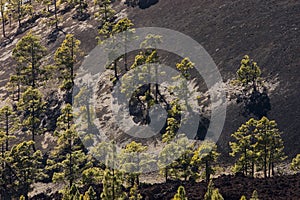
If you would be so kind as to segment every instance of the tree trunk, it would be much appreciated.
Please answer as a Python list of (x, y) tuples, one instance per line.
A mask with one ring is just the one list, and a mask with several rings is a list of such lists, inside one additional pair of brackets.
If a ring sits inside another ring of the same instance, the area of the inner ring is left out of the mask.
[(124, 53), (124, 61), (125, 71), (129, 71), (128, 67), (128, 63), (127, 58), (128, 57), (127, 52), (127, 48), (128, 34), (129, 33), (125, 32), (125, 36), (124, 47), (125, 52)]
[(21, 89), (21, 84), (19, 79), (18, 82), (18, 84), (17, 88), (18, 86), (17, 91), (17, 101), (21, 100), (20, 99)]
[(247, 149), (248, 148), (244, 147), (244, 160), (245, 158), (244, 163), (244, 170), (243, 168), (244, 172), (244, 175), (247, 176), (248, 175), (247, 170), (248, 172), (247, 165)]
[(11, 28), (12, 21), (12, 17), (10, 13), (9, 14), (9, 27)]
[(155, 102), (157, 105), (158, 101), (158, 95), (159, 91), (158, 78), (158, 67), (159, 66), (155, 65), (155, 80), (156, 78), (155, 83)]
[(18, 3), (18, 23), (19, 29), (21, 26), (21, 5), (22, 4)]
[(270, 153), (269, 161), (268, 166), (268, 176), (271, 177), (271, 173), (272, 163), (272, 153)]
[(9, 134), (9, 123), (8, 116), (9, 118), (8, 113), (7, 111), (5, 116), (6, 118), (6, 125), (5, 123), (6, 129), (6, 148), (5, 148), (7, 152), (9, 149), (9, 140), (8, 142)]
[(168, 167), (166, 165), (165, 170), (165, 182), (168, 182)]
[(264, 150), (264, 178), (268, 177), (267, 176), (267, 146), (265, 143)]
[(32, 62), (31, 60), (32, 67), (31, 71), (32, 69), (32, 88), (35, 89), (35, 77), (36, 79), (35, 74), (35, 63), (34, 56), (35, 56), (33, 43), (32, 41), (31, 48), (31, 54)]
[(251, 171), (252, 169), (251, 174), (253, 178), (254, 176), (254, 169), (255, 165), (254, 162), (254, 158), (252, 158), (252, 164)]
[(82, 8), (82, 0), (79, 0), (79, 11), (81, 15), (83, 13)]
[(271, 174), (273, 175), (271, 176), (275, 176), (274, 163), (273, 161), (271, 164), (271, 168), (272, 172)]
[(4, 14), (4, 10), (3, 6), (4, 8), (3, 1), (1, 0), (0, 3), (1, 9), (0, 7), (1, 11), (0, 9), (1, 14), (2, 24), (2, 29), (3, 37), (5, 38), (6, 37), (5, 30), (5, 21)]
[(108, 20), (107, 17), (108, 19), (107, 14), (107, 7), (105, 3), (104, 8), (104, 16), (105, 22), (108, 22)]
[(2, 158), (4, 158), (4, 150), (5, 152), (4, 147), (4, 143), (2, 143), (1, 147), (2, 145)]
[(71, 84), (71, 89), (66, 91), (67, 95), (67, 98), (66, 103), (71, 104), (69, 105), (73, 105), (72, 92), (73, 92), (74, 80), (74, 38), (72, 35), (71, 42), (71, 56), (72, 60), (69, 67), (70, 69), (71, 82), (72, 86)]
[(209, 183), (210, 179), (209, 165), (208, 160), (206, 160), (205, 163), (206, 179), (206, 182)]
[[(35, 141), (35, 121), (34, 123), (35, 115), (35, 111), (33, 103), (31, 106), (32, 110), (32, 119), (33, 121), (31, 123), (32, 141), (36, 142)], [(35, 142), (32, 146), (34, 153), (36, 151), (35, 144)]]
[(69, 165), (70, 177), (69, 184), (69, 188), (71, 188), (73, 184), (73, 178), (72, 163), (72, 142), (70, 138), (68, 142), (69, 142)]
[(57, 0), (54, 0), (54, 7), (55, 21), (55, 27), (57, 31), (58, 29), (58, 22), (57, 9)]

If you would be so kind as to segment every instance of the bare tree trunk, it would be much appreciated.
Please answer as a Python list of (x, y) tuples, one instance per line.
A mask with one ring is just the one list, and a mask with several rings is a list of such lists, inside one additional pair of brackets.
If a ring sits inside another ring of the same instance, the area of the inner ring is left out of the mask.
[(54, 7), (55, 21), (55, 27), (57, 31), (58, 29), (58, 22), (57, 9), (57, 0), (54, 0)]
[(0, 8), (2, 23), (2, 29), (3, 37), (5, 38), (6, 37), (5, 30), (5, 21), (4, 12), (4, 8), (3, 1), (1, 0), (0, 3), (1, 8)]
[(268, 177), (267, 176), (267, 146), (265, 143), (264, 150), (264, 178)]

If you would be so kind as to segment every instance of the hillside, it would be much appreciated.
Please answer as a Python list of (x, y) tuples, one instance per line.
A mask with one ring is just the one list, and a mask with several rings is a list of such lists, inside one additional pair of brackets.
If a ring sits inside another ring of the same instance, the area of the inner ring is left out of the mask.
[[(114, 23), (126, 16), (133, 22), (134, 28), (151, 27), (160, 27), (178, 31), (192, 38), (204, 47), (216, 64), (222, 76), (226, 90), (227, 104), (225, 124), (217, 144), (217, 150), (220, 154), (216, 168), (217, 174), (212, 178), (215, 185), (226, 200), (238, 200), (243, 194), (250, 198), (253, 191), (257, 189), (260, 199), (299, 199), (299, 173), (291, 172), (289, 163), (300, 151), (300, 101), (299, 96), (300, 56), (300, 0), (252, 0), (248, 1), (212, 0), (151, 0), (141, 1), (140, 5), (128, 6), (122, 1), (112, 1), (112, 8), (116, 10), (115, 18), (110, 19)], [(19, 29), (16, 21), (6, 25), (6, 37), (0, 36), (0, 107), (10, 101), (22, 121), (32, 110), (20, 110), (18, 102), (10, 100), (10, 92), (6, 86), (11, 75), (16, 73), (17, 62), (12, 58), (12, 51), (25, 34), (31, 33), (41, 38), (41, 42), (48, 50), (43, 64), (55, 64), (55, 53), (67, 34), (74, 34), (75, 38), (81, 41), (80, 48), (74, 69), (77, 76), (77, 71), (89, 54), (97, 45), (98, 30), (106, 25), (93, 17), (97, 10), (92, 1), (87, 1), (88, 5), (86, 11), (88, 17), (81, 20), (76, 19), (78, 11), (64, 3), (57, 12), (60, 18), (59, 30), (49, 25), (49, 16), (45, 16), (41, 11), (42, 5), (35, 4), (38, 9), (33, 19), (28, 16), (22, 20), (23, 24)], [(42, 152), (41, 163), (44, 171), (49, 177), (30, 183), (33, 190), (25, 190), (31, 199), (59, 199), (63, 196), (58, 191), (66, 187), (67, 183), (74, 181), (82, 195), (87, 190), (89, 185), (94, 186), (99, 199), (103, 188), (104, 174), (111, 169), (94, 157), (86, 157), (87, 148), (78, 135), (73, 140), (74, 148), (80, 148), (85, 163), (73, 167), (80, 172), (74, 180), (66, 173), (62, 183), (53, 183), (53, 174), (63, 169), (62, 165), (49, 171), (48, 159), (62, 140), (57, 138), (60, 132), (57, 121), (63, 112), (62, 108), (67, 103), (65, 91), (59, 88), (62, 81), (58, 77), (60, 73), (55, 68), (53, 77), (38, 88), (46, 100), (46, 112), (41, 115), (41, 121), (37, 128), (43, 127), (44, 134), (36, 135), (36, 148)], [(275, 120), (282, 135), (284, 149), (287, 159), (282, 163), (275, 163), (275, 174), (270, 175), (274, 163), (269, 162), (269, 177), (263, 178), (262, 165), (255, 168), (258, 172), (254, 173), (254, 160), (253, 163), (253, 177), (247, 177), (247, 166), (245, 177), (238, 172), (235, 176), (230, 170), (234, 160), (229, 154), (230, 150), (229, 142), (234, 139), (230, 135), (251, 117), (259, 120), (262, 116)], [(98, 128), (117, 141), (123, 149), (133, 139), (144, 145), (147, 153), (162, 151), (167, 144), (160, 141), (162, 134), (149, 139), (130, 138), (126, 135), (126, 131), (113, 115), (114, 106), (119, 106), (113, 99), (113, 70), (107, 70), (98, 77), (95, 109), (95, 113), (100, 122)], [(181, 184), (185, 187), (189, 199), (202, 199), (207, 189), (204, 176), (194, 175), (198, 179), (195, 183), (193, 175), (178, 178), (174, 167), (175, 174), (166, 175), (166, 179), (157, 172), (141, 174), (141, 179), (122, 174), (121, 190), (130, 195), (130, 184), (136, 180), (144, 199), (171, 199)], [(262, 80), (266, 87), (261, 96), (254, 96), (247, 110), (239, 97), (234, 96), (236, 87), (231, 85), (231, 81), (236, 79), (236, 72), (244, 55), (248, 55), (257, 62), (262, 72)], [(189, 87), (197, 86), (198, 103), (203, 103), (204, 116), (209, 118), (210, 97), (206, 87), (201, 78), (192, 71), (192, 78), (198, 79)], [(147, 124), (148, 118), (144, 119), (142, 107), (132, 97), (130, 111), (134, 120)], [(172, 53), (158, 50), (164, 64), (168, 64), (175, 68), (180, 58)], [(14, 132), (17, 137), (12, 139), (9, 146), (30, 140), (29, 136), (23, 133), (31, 129), (23, 127)], [(0, 200), (6, 191), (4, 165), (0, 167), (3, 176), (0, 180)], [(209, 124), (209, 119), (205, 118), (204, 125), (199, 127), (197, 137), (201, 139)], [(161, 100), (171, 101), (173, 97), (167, 90), (161, 89)], [(61, 155), (72, 157), (72, 141), (69, 146), (62, 150)], [(114, 64), (119, 66), (119, 78), (126, 73), (123, 67), (123, 60), (121, 59)], [(136, 51), (128, 53), (128, 63), (130, 67), (135, 61)], [(8, 185), (14, 195), (23, 194), (21, 190), (17, 191), (13, 187), (19, 180)], [(1, 139), (3, 160), (10, 162), (5, 160), (4, 139)], [(142, 86), (141, 90), (147, 100), (146, 96), (148, 86)], [(85, 164), (92, 170), (84, 174)], [(181, 119), (180, 114), (176, 115), (176, 103), (174, 119)], [(93, 144), (102, 145), (102, 137)], [(83, 131), (93, 131), (96, 126), (92, 126)], [(106, 160), (110, 152), (106, 149), (104, 152)], [(197, 149), (201, 142), (197, 141), (193, 147)], [(158, 162), (149, 167), (151, 172), (156, 166)], [(78, 94), (80, 88), (75, 87), (74, 92)], [(167, 123), (164, 119), (165, 126), (161, 133), (166, 130)], [(204, 171), (205, 165), (196, 169)], [(2, 122), (1, 135), (5, 125)], [(65, 144), (71, 140), (64, 138)], [(152, 157), (146, 157), (150, 163)], [(67, 130), (71, 129), (69, 121)], [(176, 154), (176, 150), (172, 150), (172, 154)], [(100, 172), (95, 174), (94, 168)], [(52, 4), (49, 9), (55, 9)], [(112, 176), (117, 176), (114, 170)], [(183, 173), (180, 168), (178, 174)]]
[[(300, 3), (296, 1), (242, 1), (191, 1), (187, 3), (182, 0), (171, 1), (165, 0), (157, 3), (144, 10), (138, 7), (127, 7), (119, 3), (115, 3), (115, 9), (127, 13), (129, 18), (133, 20), (136, 27), (149, 27), (154, 26), (167, 28), (182, 32), (199, 42), (210, 54), (220, 71), (224, 81), (235, 78), (235, 72), (243, 55), (248, 54), (258, 63), (262, 70), (262, 76), (271, 82), (276, 81), (279, 86), (269, 95), (271, 108), (267, 114), (270, 119), (276, 119), (280, 129), (284, 132), (285, 150), (292, 158), (300, 149), (298, 129), (300, 112), (298, 106), (300, 102), (298, 89), (300, 85), (298, 77), (300, 59), (298, 55), (300, 50), (299, 43), (299, 31)], [(65, 32), (74, 33), (82, 43), (81, 48), (87, 54), (95, 47), (97, 31), (93, 28), (97, 23), (94, 18), (81, 22), (73, 20), (74, 9), (63, 15), (64, 20), (61, 26)], [(243, 116), (240, 106), (230, 104), (227, 113), (226, 122), (219, 143), (224, 152), (229, 150), (227, 144), (231, 133), (237, 129), (240, 124), (244, 122), (253, 115)], [(12, 71), (13, 62), (9, 55), (17, 41), (23, 34), (14, 36), (15, 27), (13, 24), (11, 35), (12, 41), (2, 38), (1, 57), (2, 72), (1, 77), (1, 87), (8, 81), (8, 76)], [(51, 29), (46, 29), (45, 18), (38, 18), (35, 23), (29, 24), (34, 32), (43, 38), (47, 38), (52, 31)], [(55, 50), (63, 38), (63, 33), (60, 32), (56, 41), (47, 45), (49, 53)], [(94, 8), (90, 7), (88, 12), (93, 13)], [(3, 86), (1, 94), (6, 94)], [(47, 44), (48, 40), (44, 39), (43, 43)]]

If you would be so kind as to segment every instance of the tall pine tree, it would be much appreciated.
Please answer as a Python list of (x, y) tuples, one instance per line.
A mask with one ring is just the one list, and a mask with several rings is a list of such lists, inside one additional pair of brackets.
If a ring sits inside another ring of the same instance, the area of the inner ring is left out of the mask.
[(62, 81), (61, 89), (62, 88), (65, 92), (66, 90), (66, 95), (65, 102), (69, 104), (72, 104), (72, 95), (75, 77), (74, 68), (77, 61), (77, 57), (80, 52), (80, 47), (79, 49), (80, 42), (79, 40), (75, 38), (73, 34), (67, 34), (65, 39), (62, 43), (60, 47), (56, 50), (54, 57), (56, 64), (58, 67), (59, 72), (60, 76), (59, 77)]
[[(35, 137), (36, 135), (40, 135), (44, 133), (44, 129), (43, 124), (41, 124), (43, 117), (45, 113), (46, 102), (43, 99), (42, 93), (37, 89), (31, 88), (33, 87), (28, 87), (28, 88), (23, 94), (20, 101), (18, 103), (18, 109), (23, 112), (22, 121), (22, 125), (25, 131), (31, 134), (31, 140), (35, 142), (36, 141)], [(34, 151), (36, 150), (35, 145), (34, 143), (32, 146)]]
[(75, 127), (73, 123), (73, 116), (71, 104), (67, 104), (62, 110), (62, 115), (58, 118), (57, 125), (56, 136), (58, 137), (57, 141), (57, 145), (51, 153), (50, 158), (47, 162), (48, 162), (48, 169), (54, 171), (53, 178), (52, 178), (54, 182), (67, 182), (69, 185), (69, 189), (75, 183), (82, 179), (82, 172), (86, 169), (92, 166), (91, 159), (83, 150), (83, 146), (81, 142)]
[(35, 36), (30, 32), (27, 34), (19, 40), (14, 49), (12, 54), (14, 59), (19, 63), (17, 67), (20, 67), (20, 75), (26, 76), (23, 80), (25, 85), (28, 86), (32, 86), (32, 88), (37, 88), (38, 86), (38, 82), (43, 80), (46, 77), (43, 77), (45, 70), (41, 68), (42, 62), (42, 60), (46, 54), (47, 50), (46, 50), (45, 46), (42, 45), (39, 37)]

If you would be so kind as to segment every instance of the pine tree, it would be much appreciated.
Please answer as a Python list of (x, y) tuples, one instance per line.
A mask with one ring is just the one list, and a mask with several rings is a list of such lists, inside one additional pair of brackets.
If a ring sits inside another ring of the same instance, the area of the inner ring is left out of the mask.
[(111, 0), (94, 0), (94, 4), (98, 7), (98, 11), (96, 12), (95, 17), (103, 23), (103, 24), (110, 21), (116, 12), (111, 6)]
[(205, 172), (206, 182), (209, 183), (210, 179), (210, 175), (214, 173), (215, 170), (214, 169), (213, 164), (216, 163), (219, 154), (217, 151), (217, 145), (212, 142), (204, 141), (194, 153), (193, 157), (192, 158), (191, 164), (197, 168), (198, 169), (205, 168)]
[(86, 200), (97, 200), (97, 196), (95, 195), (97, 195), (92, 186), (90, 186), (88, 190), (89, 191), (86, 191), (84, 196), (83, 199)]
[(188, 200), (187, 196), (186, 195), (185, 188), (183, 186), (179, 186), (176, 194), (174, 195), (173, 200)]
[(55, 19), (54, 17), (55, 29), (58, 30), (59, 29), (58, 25), (59, 21), (59, 18), (57, 13), (58, 11), (58, 4), (57, 0), (55, 0), (53, 1), (54, 9), (54, 13)]
[[(158, 100), (159, 89), (158, 80), (158, 68), (157, 64), (159, 64), (159, 58), (157, 50), (157, 45), (161, 43), (162, 43), (162, 36), (159, 35), (149, 34), (145, 37), (145, 39), (140, 45), (141, 48), (146, 49), (144, 50), (144, 54), (147, 58), (146, 59), (146, 65), (148, 65), (148, 73), (150, 74), (151, 72), (149, 66), (149, 64), (156, 63), (154, 71), (155, 83), (155, 101), (157, 104)], [(149, 94), (151, 94), (151, 83), (149, 83), (148, 86)]]
[(207, 192), (205, 193), (204, 200), (224, 200), (224, 199), (221, 194), (220, 194), (218, 189), (214, 187), (214, 185), (212, 181), (210, 181), (208, 185)]
[[(78, 128), (80, 128), (80, 130), (84, 130), (85, 134), (85, 138), (89, 139), (91, 134), (87, 134), (90, 132), (92, 132), (92, 128), (96, 127), (95, 126), (93, 122), (95, 118), (95, 114), (91, 105), (90, 104), (90, 100), (92, 96), (92, 89), (88, 86), (82, 86), (80, 89), (79, 93), (74, 97), (74, 105), (81, 109), (76, 114), (82, 118), (82, 122)], [(84, 145), (88, 147), (92, 145), (87, 141), (83, 141)]]
[(176, 67), (180, 72), (182, 74), (172, 78), (179, 83), (175, 85), (170, 88), (172, 93), (175, 93), (179, 98), (184, 100), (184, 104), (186, 109), (189, 109), (188, 99), (191, 93), (189, 90), (187, 81), (190, 79), (191, 75), (191, 74), (190, 70), (194, 68), (194, 63), (193, 63), (188, 59), (190, 58), (185, 58), (181, 60), (181, 62), (176, 64)]
[(251, 58), (247, 55), (245, 55), (241, 61), (241, 65), (238, 71), (237, 72), (237, 78), (244, 86), (248, 86), (251, 84), (254, 91), (258, 90), (257, 89), (257, 82), (260, 77), (261, 73), (260, 67), (257, 64), (257, 63), (250, 59)]
[(211, 200), (212, 198), (214, 187), (214, 185), (212, 181), (210, 181), (207, 188), (207, 191), (204, 196), (204, 200)]
[(238, 156), (239, 158), (235, 165), (235, 171), (237, 172), (241, 172), (245, 175), (247, 175), (250, 173), (253, 178), (254, 174), (254, 168), (257, 157), (255, 149), (256, 143), (256, 138), (254, 133), (255, 125), (256, 127), (256, 122), (257, 121), (252, 118), (249, 120), (244, 124), (240, 126), (236, 132), (231, 135), (235, 140), (235, 141), (229, 143), (232, 151), (230, 154), (232, 156)]
[(239, 155), (239, 159), (236, 165), (236, 171), (242, 171), (246, 176), (249, 169), (251, 169), (251, 175), (254, 176), (254, 168), (256, 164), (257, 169), (262, 169), (265, 177), (269, 176), (274, 175), (274, 168), (276, 163), (283, 161), (286, 157), (283, 151), (284, 145), (281, 136), (282, 133), (278, 130), (276, 122), (265, 117), (263, 117), (259, 120), (251, 119), (240, 127), (236, 133), (232, 134), (236, 141), (230, 143), (232, 151), (231, 156)]
[[(159, 95), (158, 88), (155, 93), (152, 93), (151, 87), (151, 83), (147, 85), (142, 84), (141, 82), (153, 82), (158, 81), (151, 78), (155, 76), (155, 69), (151, 66), (149, 64), (157, 62), (158, 58), (156, 49), (149, 54), (145, 55), (145, 52), (140, 52), (137, 56), (136, 54), (135, 60), (131, 67), (130, 66), (131, 71), (123, 75), (121, 85), (121, 91), (127, 98), (131, 98), (131, 102), (138, 102), (139, 106), (141, 106), (143, 110), (143, 123), (147, 124), (150, 121), (147, 119), (149, 112), (148, 114), (148, 110), (155, 104), (157, 99), (157, 95)], [(133, 90), (135, 93), (131, 94)], [(135, 73), (131, 73), (132, 70)], [(140, 83), (138, 85), (135, 83)]]
[(265, 178), (268, 176), (274, 175), (274, 166), (276, 162), (280, 162), (284, 160), (286, 157), (284, 154), (283, 149), (284, 149), (283, 142), (281, 138), (281, 132), (278, 130), (276, 122), (265, 117), (264, 116), (261, 120), (257, 121), (256, 129), (254, 131), (256, 134), (257, 144), (256, 148), (258, 152), (258, 166), (262, 166)]
[(71, 187), (65, 187), (64, 190), (61, 191), (63, 195), (62, 200), (79, 200), (80, 198), (80, 194), (78, 189), (76, 185), (74, 184), (73, 183)]
[(91, 151), (92, 155), (98, 160), (103, 162), (101, 163), (105, 165), (105, 169), (104, 171), (102, 180), (103, 188), (100, 198), (104, 200), (119, 199), (124, 199), (126, 195), (123, 191), (123, 189), (124, 175), (122, 171), (116, 169), (120, 169), (119, 163), (120, 159), (118, 154), (117, 153), (116, 147), (114, 142), (104, 142), (104, 141), (97, 144)]
[[(19, 101), (20, 99), (21, 94), (26, 86), (24, 83), (26, 83), (25, 79), (26, 75), (24, 75), (23, 70), (22, 72), (23, 68), (22, 66), (18, 64), (15, 68), (15, 73), (11, 75), (9, 81), (6, 86), (8, 90), (8, 92), (10, 92), (12, 96), (12, 100)], [(17, 93), (16, 96), (15, 98), (15, 93)]]
[(125, 32), (125, 33), (122, 39), (123, 39), (124, 47), (124, 51), (125, 53), (123, 57), (124, 57), (124, 66), (126, 71), (128, 71), (129, 70), (127, 64), (128, 66), (127, 55), (127, 51), (128, 41), (129, 39), (133, 39), (132, 36), (132, 32), (133, 34), (134, 30), (130, 30), (133, 25), (134, 25), (131, 20), (125, 17), (117, 22), (115, 26), (114, 24), (113, 31), (115, 33), (120, 33)]
[[(129, 69), (134, 69), (134, 73), (126, 73), (122, 78), (122, 93), (126, 93), (126, 97), (127, 96), (132, 94), (127, 95), (128, 91), (136, 91), (136, 93), (140, 93), (139, 89), (135, 89), (144, 86), (139, 84), (136, 88), (132, 88), (133, 82), (140, 82), (146, 80), (147, 82), (155, 82), (155, 92), (152, 92), (151, 85), (153, 84), (148, 83), (147, 90), (144, 95), (144, 99), (142, 103), (147, 111), (153, 103), (158, 103), (158, 95), (160, 95), (159, 91), (158, 82), (158, 75), (163, 73), (158, 72), (158, 66), (154, 64), (154, 68), (150, 65), (155, 63), (158, 64), (159, 62), (159, 58), (158, 53), (155, 47), (159, 43), (161, 43), (161, 36), (151, 35), (147, 35), (146, 38), (140, 45), (144, 50), (140, 52), (135, 58), (134, 62)], [(139, 102), (139, 98), (135, 97)], [(138, 76), (135, 75), (138, 74)]]
[(142, 200), (143, 198), (138, 189), (138, 185), (135, 183), (133, 187), (130, 188), (130, 193), (129, 200)]
[[(59, 30), (58, 23), (62, 20), (58, 17), (58, 13), (59, 7), (60, 5), (58, 0), (39, 0), (36, 2), (41, 3), (45, 6), (44, 13), (47, 17), (51, 26), (55, 25), (55, 29), (56, 31)], [(50, 6), (52, 6), (52, 4), (54, 8), (53, 11), (50, 10)], [(54, 16), (51, 16), (52, 14), (53, 13)]]
[[(110, 43), (111, 44), (107, 43), (105, 44), (110, 44), (106, 46), (106, 51), (108, 51), (108, 62), (106, 68), (115, 70), (114, 71), (114, 78), (111, 78), (113, 83), (116, 83), (119, 79), (118, 73), (118, 69), (117, 62), (121, 59), (121, 55), (117, 58), (115, 57), (119, 56), (115, 53), (118, 51), (116, 50), (120, 48), (121, 44), (118, 42), (116, 42), (115, 37), (116, 32), (113, 31), (119, 31), (116, 29), (114, 29), (115, 24), (114, 24), (111, 22), (105, 22), (101, 28), (98, 32), (99, 36), (97, 37), (98, 41), (98, 42), (101, 46), (104, 42), (105, 41), (109, 41)], [(112, 40), (105, 40), (109, 38)]]
[(181, 177), (186, 178), (186, 180), (188, 176), (192, 175), (189, 167), (185, 159), (189, 160), (189, 154), (190, 150), (188, 146), (187, 148), (188, 143), (187, 139), (183, 134), (179, 134), (176, 138), (164, 146), (158, 157), (158, 165), (160, 169), (160, 173), (164, 175), (165, 179), (166, 183), (169, 179), (169, 177), (173, 177), (177, 179)]
[(171, 104), (171, 108), (168, 112), (167, 124), (166, 131), (163, 135), (162, 138), (162, 142), (167, 143), (169, 142), (175, 137), (178, 130), (180, 126), (181, 107), (177, 98), (170, 103)]
[(123, 190), (123, 184), (122, 186), (123, 180), (123, 176), (121, 172), (114, 169), (109, 169), (107, 168), (104, 172), (104, 177), (102, 182), (103, 186), (103, 190), (100, 197), (101, 197), (102, 200), (120, 200), (125, 198), (126, 197), (126, 193)]
[[(160, 169), (160, 173), (165, 176), (165, 182), (168, 182), (170, 174), (171, 172), (172, 174), (172, 163), (176, 158), (180, 156), (178, 153), (178, 151), (179, 151), (177, 146), (174, 142), (170, 142), (163, 148), (159, 155), (158, 164)], [(176, 155), (173, 154), (177, 153), (176, 154)]]
[(251, 200), (259, 200), (257, 191), (255, 190), (254, 190), (250, 199)]
[(15, 130), (19, 127), (18, 120), (16, 113), (13, 110), (11, 106), (7, 106), (7, 105), (0, 108), (0, 130), (2, 149), (1, 153), (3, 157), (6, 151), (9, 151), (9, 141), (14, 138), (15, 138), (14, 133)]
[(224, 200), (224, 199), (221, 194), (220, 194), (218, 189), (215, 189), (213, 192), (212, 196), (212, 200)]
[(54, 170), (53, 178), (52, 178), (54, 182), (62, 181), (63, 182), (68, 182), (70, 188), (77, 180), (82, 178), (82, 172), (93, 165), (90, 162), (90, 157), (83, 152), (83, 147), (76, 131), (76, 129), (72, 121), (73, 117), (72, 112), (72, 108), (70, 104), (68, 104), (62, 109), (62, 113), (57, 122), (57, 127), (56, 134), (58, 138), (57, 141), (57, 145), (50, 155), (50, 159), (47, 161), (49, 170)]
[(11, 199), (12, 193), (13, 195), (12, 186), (12, 172), (7, 162), (8, 155), (7, 155), (10, 150), (10, 146), (9, 145), (11, 140), (15, 138), (15, 133), (14, 133), (17, 129), (19, 124), (18, 123), (18, 119), (15, 112), (12, 110), (11, 106), (3, 106), (0, 110), (0, 143), (1, 147), (0, 168), (0, 179), (1, 197), (8, 200)]
[(57, 65), (59, 70), (60, 76), (59, 78), (63, 80), (63, 82), (61, 86), (62, 89), (66, 91), (66, 98), (65, 102), (69, 104), (72, 104), (72, 94), (74, 83), (75, 76), (74, 69), (75, 65), (77, 61), (77, 57), (80, 52), (79, 45), (80, 45), (80, 41), (75, 38), (73, 34), (67, 34), (65, 39), (62, 43), (60, 47), (56, 50), (54, 57), (56, 64)]
[(240, 200), (247, 200), (246, 197), (247, 196), (242, 195), (244, 196), (241, 196)]
[[(147, 72), (145, 68), (140, 65), (144, 65), (146, 61), (146, 56), (144, 56), (143, 52), (139, 52), (139, 54), (135, 56), (135, 58), (134, 62), (130, 68), (131, 70), (135, 70), (136, 73), (132, 74), (131, 72), (127, 73), (124, 74), (122, 78), (121, 87), (121, 92), (128, 98), (132, 98), (131, 90), (132, 91), (136, 91), (136, 93), (139, 93), (139, 89), (142, 85), (141, 84), (137, 85), (136, 85), (132, 83), (136, 83), (140, 80), (142, 80), (146, 78), (145, 75)], [(138, 73), (138, 77), (134, 75)], [(132, 96), (135, 97), (136, 95), (136, 94)]]
[[(37, 89), (33, 89), (32, 87), (29, 87), (23, 94), (20, 101), (19, 101), (17, 105), (19, 110), (25, 112), (23, 113), (22, 122), (22, 126), (27, 129), (27, 132), (31, 134), (32, 139), (35, 143), (35, 136), (39, 134), (39, 135), (44, 133), (44, 129), (41, 124), (43, 116), (45, 109), (46, 103), (43, 99), (41, 92)], [(35, 145), (33, 143), (32, 147), (35, 152)]]
[(26, 82), (22, 83), (28, 86), (32, 86), (33, 88), (37, 88), (38, 84), (38, 82), (43, 80), (44, 79), (43, 74), (45, 71), (41, 68), (42, 60), (46, 54), (46, 48), (41, 44), (40, 39), (39, 37), (35, 36), (30, 32), (27, 34), (19, 40), (14, 49), (12, 54), (14, 59), (17, 61), (21, 68), (19, 71), (20, 71), (21, 75), (25, 76), (24, 81)]
[(137, 143), (134, 141), (130, 142), (132, 143), (127, 144), (120, 154), (121, 162), (121, 169), (129, 173), (129, 177), (132, 188), (135, 183), (139, 185), (139, 177), (140, 173), (150, 165), (151, 166), (156, 161), (149, 159), (145, 154), (146, 149), (147, 151), (147, 146), (143, 146), (141, 143)]
[(294, 158), (293, 159), (291, 165), (291, 169), (295, 171), (300, 171), (300, 154), (296, 154), (298, 155)]
[(42, 161), (42, 155), (41, 151), (32, 151), (32, 146), (35, 144), (32, 140), (27, 142), (23, 142), (12, 147), (12, 148), (8, 154), (7, 161), (8, 164), (15, 175), (13, 182), (14, 187), (20, 194), (24, 195), (25, 199), (28, 200), (28, 194), (31, 188), (31, 184), (38, 180), (47, 177), (43, 172), (42, 164), (41, 159)]
[(99, 181), (100, 183), (103, 177), (103, 170), (99, 167), (92, 167), (85, 169), (82, 173), (82, 184), (86, 185), (90, 184), (91, 185), (95, 184), (95, 185), (99, 183)]
[(23, 4), (23, 0), (10, 0), (7, 9), (8, 7), (8, 13), (11, 13), (13, 18), (17, 20), (18, 22), (18, 27), (21, 28), (22, 26), (22, 21), (26, 16), (27, 15), (33, 12), (33, 8), (32, 5), (28, 4)]
[(176, 142), (178, 146), (178, 150), (180, 155), (172, 164), (172, 168), (173, 168), (170, 174), (177, 178), (182, 179), (185, 181), (189, 180), (190, 178), (194, 179), (195, 177), (195, 173), (193, 170), (191, 163), (193, 155), (194, 148), (194, 144), (189, 142), (188, 138), (181, 134), (176, 138)]

